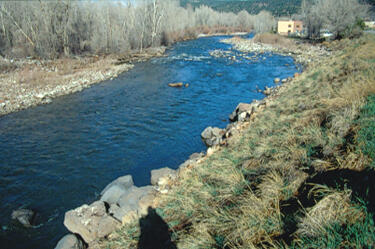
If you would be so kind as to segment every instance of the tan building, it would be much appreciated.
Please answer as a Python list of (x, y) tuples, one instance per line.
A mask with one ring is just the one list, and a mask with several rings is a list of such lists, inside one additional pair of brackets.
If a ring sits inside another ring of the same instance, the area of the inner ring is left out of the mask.
[(365, 23), (366, 27), (374, 29), (375, 27), (375, 21), (365, 21)]
[(303, 31), (303, 23), (302, 21), (286, 20), (279, 20), (278, 23), (278, 33), (281, 35), (287, 35), (291, 34), (300, 33)]

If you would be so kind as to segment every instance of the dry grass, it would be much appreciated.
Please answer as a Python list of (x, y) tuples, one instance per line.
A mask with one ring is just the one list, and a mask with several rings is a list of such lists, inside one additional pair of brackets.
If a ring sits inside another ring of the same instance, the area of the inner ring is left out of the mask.
[[(310, 198), (314, 200), (316, 195), (324, 197), (304, 213), (303, 205), (296, 206), (297, 211), (294, 215), (299, 229), (293, 241), (298, 241), (300, 236), (312, 237), (325, 232), (330, 224), (349, 224), (361, 219), (363, 214), (353, 210), (349, 191), (339, 191), (326, 187), (314, 188), (310, 197), (302, 196), (300, 190), (305, 184), (310, 174), (337, 169), (365, 169), (370, 159), (364, 155), (355, 153), (350, 137), (355, 130), (355, 122), (367, 97), (375, 92), (375, 40), (373, 36), (365, 36), (357, 40), (343, 41), (345, 50), (338, 50), (335, 56), (311, 67), (299, 77), (281, 88), (278, 98), (267, 100), (267, 106), (251, 123), (246, 125), (239, 136), (232, 138), (228, 144), (193, 168), (181, 171), (180, 176), (168, 194), (161, 196), (159, 200), (160, 214), (172, 229), (175, 242), (179, 248), (278, 248), (291, 246), (281, 238), (292, 235), (285, 232), (285, 217), (281, 205), (296, 198)], [(117, 237), (105, 242), (102, 248), (121, 248), (125, 245), (131, 248), (135, 246), (136, 237), (139, 232), (137, 224), (133, 224), (134, 233), (131, 237), (122, 229)], [(305, 214), (299, 219), (299, 215), (298, 210)], [(331, 46), (341, 47), (341, 42)]]
[(254, 41), (254, 42), (267, 44), (274, 45), (286, 48), (292, 48), (296, 46), (296, 43), (292, 40), (282, 36), (275, 34), (267, 33), (263, 33), (261, 34), (256, 34), (252, 40)]
[(324, 195), (327, 195), (309, 210), (307, 210), (304, 217), (303, 217), (298, 225), (298, 229), (295, 233), (299, 236), (317, 237), (325, 233), (325, 228), (334, 224), (334, 223), (345, 224), (353, 224), (359, 220), (363, 219), (364, 214), (350, 203), (351, 191), (339, 192), (335, 192), (330, 189), (323, 188), (318, 191), (325, 191)]

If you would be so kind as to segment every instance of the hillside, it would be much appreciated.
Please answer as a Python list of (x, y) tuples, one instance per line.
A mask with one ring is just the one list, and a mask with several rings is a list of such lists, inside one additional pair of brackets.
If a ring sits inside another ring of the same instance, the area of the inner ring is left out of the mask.
[(236, 13), (242, 10), (245, 10), (252, 14), (256, 14), (263, 10), (266, 10), (271, 12), (277, 16), (287, 15), (296, 13), (299, 11), (302, 0), (279, 1), (277, 0), (249, 0), (245, 1), (231, 0), (222, 1), (210, 0), (181, 0), (181, 5), (185, 7), (188, 3), (194, 7), (197, 7), (201, 5), (205, 5), (209, 6), (218, 11), (230, 12), (234, 12)]
[[(194, 7), (197, 7), (201, 5), (206, 5), (212, 7), (214, 10), (226, 12), (234, 12), (236, 13), (242, 10), (246, 10), (248, 12), (252, 14), (256, 14), (263, 10), (270, 11), (273, 15), (278, 16), (286, 16), (294, 14), (299, 12), (302, 0), (291, 0), (287, 1), (271, 0), (180, 0), (181, 5), (185, 7), (188, 3)], [(366, 0), (367, 3), (373, 6), (375, 5), (375, 0)], [(374, 9), (374, 7), (371, 8)]]

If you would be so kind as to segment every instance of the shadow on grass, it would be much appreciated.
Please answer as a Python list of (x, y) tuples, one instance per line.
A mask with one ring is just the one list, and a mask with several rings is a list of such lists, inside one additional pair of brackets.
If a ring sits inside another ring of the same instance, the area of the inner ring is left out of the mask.
[(303, 212), (301, 206), (306, 209), (314, 206), (317, 202), (323, 198), (323, 196), (319, 198), (313, 197), (309, 198), (308, 194), (316, 184), (323, 185), (339, 190), (350, 189), (353, 191), (352, 198), (353, 201), (360, 199), (365, 201), (366, 207), (369, 213), (375, 214), (375, 171), (372, 170), (356, 171), (344, 169), (345, 170), (337, 170), (326, 172), (321, 172), (317, 173), (308, 179), (305, 184), (300, 187), (298, 196), (282, 203), (281, 204), (281, 211), (283, 215), (284, 232), (278, 239), (290, 244), (293, 239), (293, 235), (297, 229), (298, 217), (303, 217)]
[(141, 233), (138, 244), (138, 249), (177, 249), (176, 245), (172, 242), (170, 230), (166, 222), (156, 213), (155, 209), (148, 207), (148, 215), (144, 217), (139, 220), (141, 231)]

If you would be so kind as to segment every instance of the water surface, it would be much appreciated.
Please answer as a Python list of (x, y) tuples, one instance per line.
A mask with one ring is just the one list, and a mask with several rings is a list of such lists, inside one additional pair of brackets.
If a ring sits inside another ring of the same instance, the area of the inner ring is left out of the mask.
[[(208, 126), (226, 127), (228, 120), (228, 116), (239, 102), (248, 102), (265, 97), (256, 90), (272, 85), (275, 77), (286, 78), (299, 70), (294, 66), (292, 58), (269, 54), (260, 55), (255, 62), (244, 58), (235, 50), (236, 60), (212, 57), (208, 53), (214, 49), (231, 50), (231, 46), (219, 42), (223, 37), (210, 37), (179, 43), (167, 51), (167, 56), (138, 64), (130, 71), (111, 81), (107, 81), (75, 94), (58, 98), (53, 103), (0, 117), (0, 221), (0, 248), (6, 249), (45, 248), (53, 248), (61, 237), (68, 232), (63, 225), (64, 213), (68, 210), (93, 201), (98, 198), (98, 194), (109, 182), (122, 175), (131, 174), (139, 187), (150, 183), (150, 170), (167, 166), (175, 169), (193, 153), (205, 150), (199, 134)], [(32, 229), (26, 229), (10, 221), (11, 211), (21, 207), (31, 208), (39, 212), (39, 227)], [(167, 87), (168, 82), (188, 82), (190, 87), (178, 89)]]

